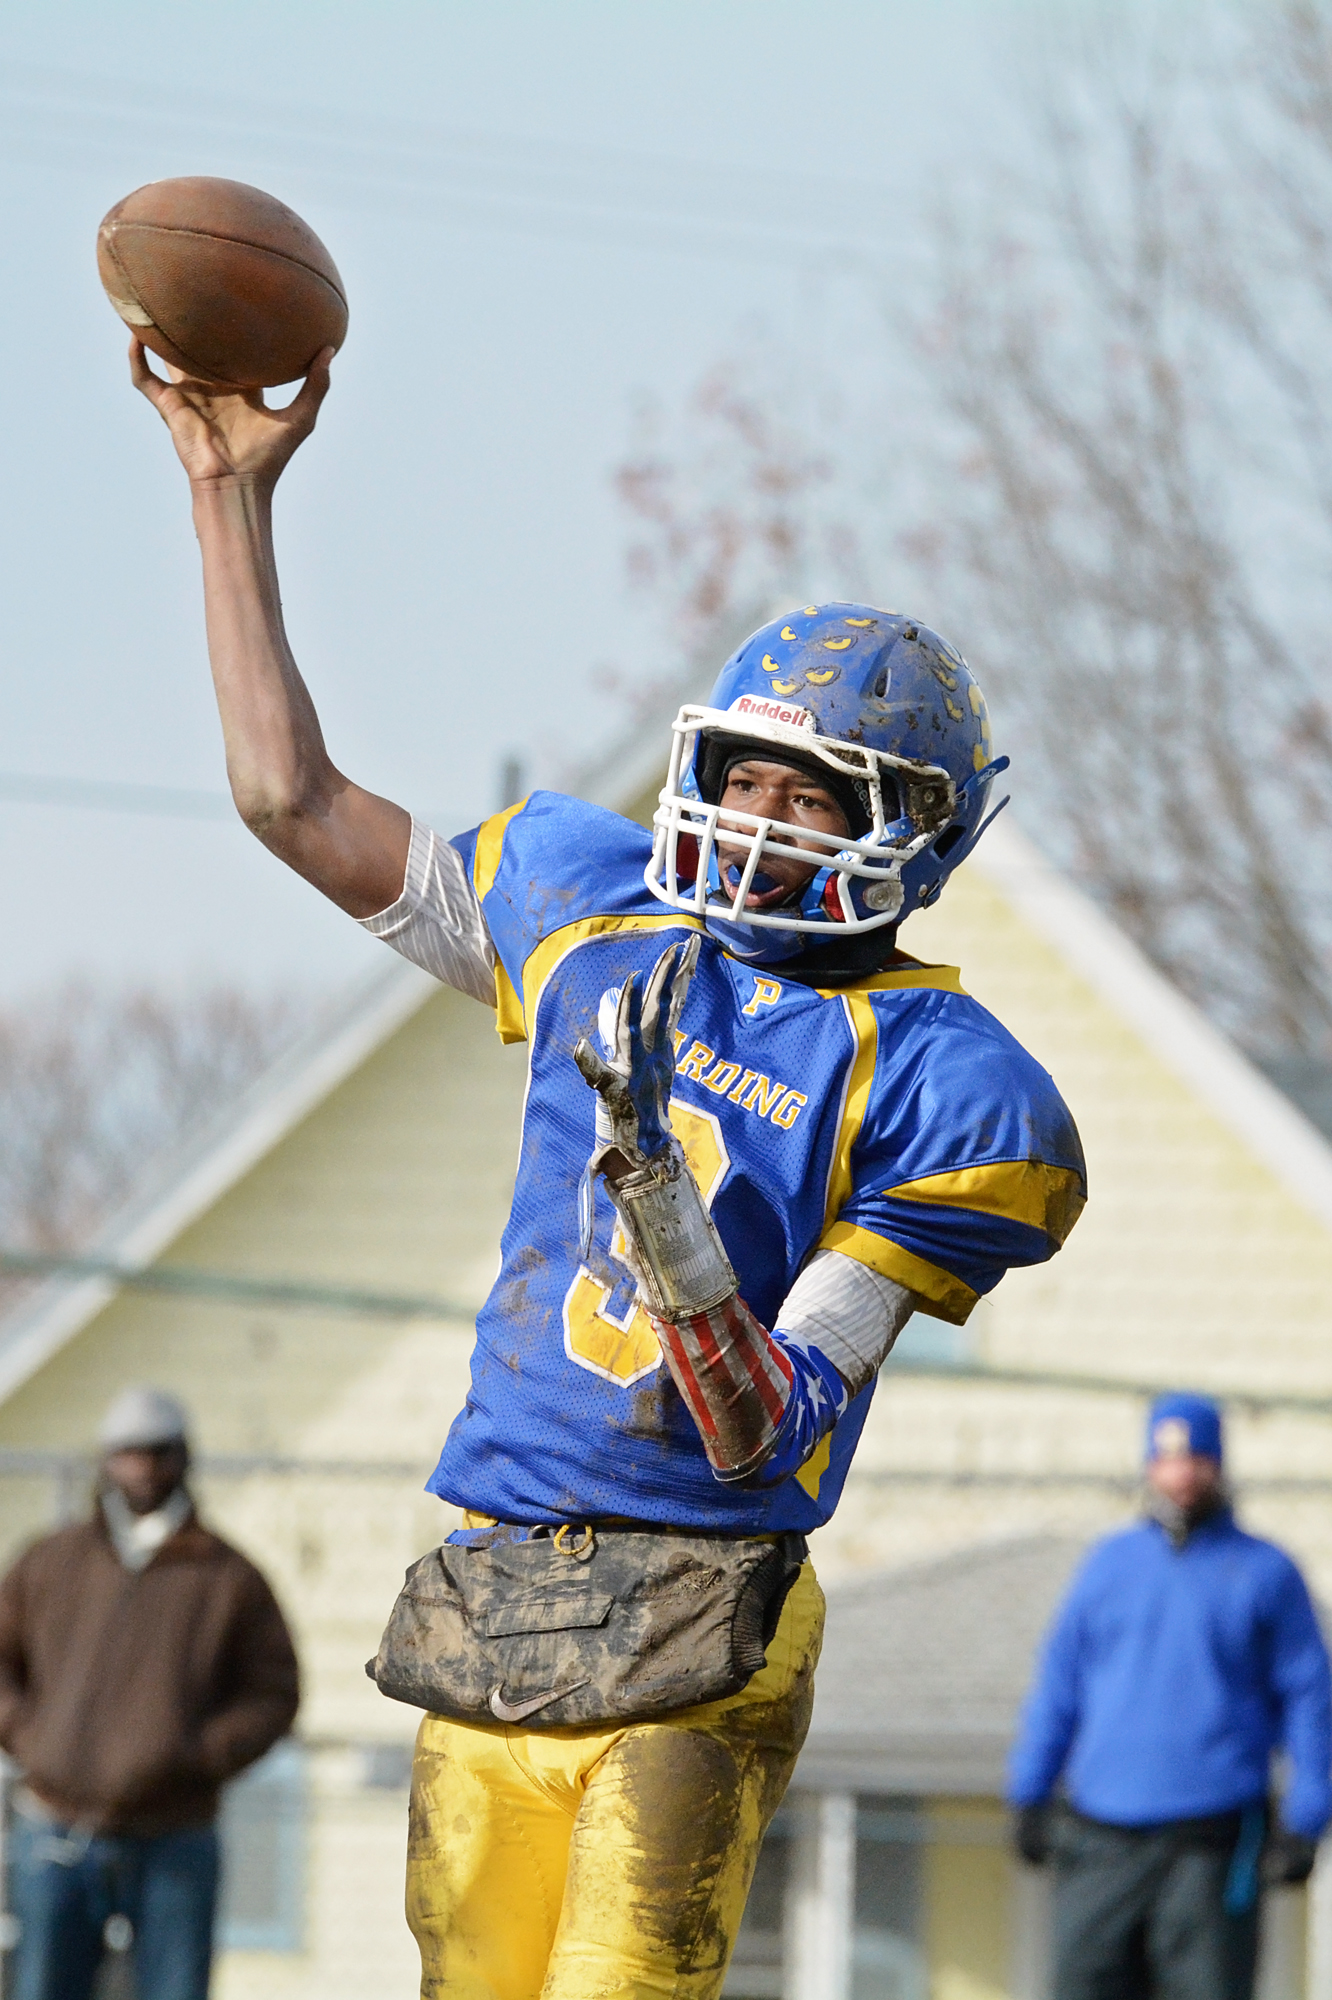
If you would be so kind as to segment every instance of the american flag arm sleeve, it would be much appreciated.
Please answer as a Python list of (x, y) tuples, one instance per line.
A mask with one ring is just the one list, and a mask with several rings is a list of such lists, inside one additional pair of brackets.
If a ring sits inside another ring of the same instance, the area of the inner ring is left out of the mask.
[(714, 1476), (725, 1482), (745, 1480), (760, 1470), (771, 1456), (790, 1404), (795, 1376), (791, 1361), (734, 1292), (717, 1306), (673, 1321), (653, 1319), (667, 1365), (702, 1439)]
[(653, 1318), (667, 1364), (702, 1438), (714, 1474), (722, 1483), (777, 1484), (797, 1471), (844, 1412), (851, 1396), (867, 1386), (917, 1302), (911, 1293), (835, 1252), (818, 1252), (789, 1294), (772, 1333), (761, 1326), (737, 1294), (709, 1311), (673, 1321)]

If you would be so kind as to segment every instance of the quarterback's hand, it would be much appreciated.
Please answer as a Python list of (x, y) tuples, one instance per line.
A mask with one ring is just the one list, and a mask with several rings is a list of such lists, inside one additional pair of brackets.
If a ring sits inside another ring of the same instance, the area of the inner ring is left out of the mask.
[(1307, 1881), (1314, 1867), (1319, 1843), (1309, 1837), (1277, 1828), (1270, 1834), (1263, 1851), (1260, 1867), (1262, 1881), (1270, 1886), (1297, 1885)]
[(1021, 1858), (1031, 1866), (1043, 1866), (1050, 1860), (1052, 1849), (1051, 1809), (1047, 1804), (1041, 1803), (1020, 1808), (1016, 1815), (1014, 1830), (1014, 1845)]
[[(615, 1179), (650, 1160), (672, 1141), (668, 1106), (675, 1073), (674, 1035), (700, 950), (697, 934), (682, 944), (671, 946), (657, 959), (640, 994), (637, 974), (630, 974), (622, 987), (611, 1032), (601, 1031), (608, 1053), (604, 1056), (584, 1037), (578, 1041), (573, 1055), (583, 1077), (600, 1095), (597, 1124), (598, 1164)], [(608, 1157), (615, 1151), (624, 1157), (623, 1170)]]
[(330, 364), (335, 350), (329, 346), (317, 356), (297, 396), (286, 408), (268, 409), (261, 389), (232, 389), (191, 379), (172, 367), (167, 381), (153, 371), (143, 344), (135, 338), (129, 348), (131, 375), (135, 386), (154, 406), (167, 426), (192, 485), (208, 485), (240, 478), (271, 487), (297, 448), (312, 431), (330, 380)]

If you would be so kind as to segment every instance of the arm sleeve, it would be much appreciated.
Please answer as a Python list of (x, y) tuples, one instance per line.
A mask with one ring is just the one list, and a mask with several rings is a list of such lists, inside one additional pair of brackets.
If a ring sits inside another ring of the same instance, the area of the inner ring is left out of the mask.
[(1327, 1652), (1303, 1578), (1292, 1563), (1283, 1576), (1275, 1607), (1272, 1671), (1274, 1688), (1282, 1713), (1282, 1742), (1291, 1763), (1290, 1783), (1282, 1805), (1282, 1819), (1290, 1831), (1317, 1840), (1332, 1817), (1332, 1689)]
[(1080, 1576), (1058, 1613), (1042, 1647), (1035, 1677), (1020, 1715), (1017, 1736), (1009, 1758), (1006, 1793), (1009, 1804), (1018, 1808), (1044, 1803), (1053, 1790), (1069, 1754), (1078, 1720), (1082, 1629)]
[(299, 1674), (294, 1648), (282, 1614), (264, 1578), (252, 1570), (234, 1624), (228, 1675), (221, 1700), (205, 1720), (200, 1735), (200, 1760), (208, 1776), (217, 1782), (229, 1779), (264, 1754), (292, 1726), (299, 1704)]
[(902, 1287), (846, 1257), (825, 1251), (816, 1253), (788, 1294), (769, 1340), (780, 1350), (791, 1378), (784, 1408), (772, 1436), (771, 1449), (742, 1483), (755, 1486), (772, 1486), (795, 1474), (844, 1413), (852, 1396), (859, 1393), (871, 1380), (918, 1301)]
[(386, 910), (360, 921), (363, 927), (442, 982), (486, 1004), (495, 1005), (495, 952), (467, 866), (456, 847), (414, 819), (402, 896)]
[(789, 1350), (817, 1350), (840, 1376), (853, 1397), (873, 1379), (919, 1301), (908, 1289), (861, 1262), (833, 1251), (819, 1249), (797, 1278), (779, 1313), (774, 1335)]

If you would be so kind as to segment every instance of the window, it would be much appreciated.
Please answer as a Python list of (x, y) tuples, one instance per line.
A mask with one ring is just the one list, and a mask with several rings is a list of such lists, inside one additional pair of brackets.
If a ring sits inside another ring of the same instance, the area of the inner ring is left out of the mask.
[(775, 2000), (813, 1974), (818, 1991), (835, 1991), (850, 2000), (928, 2000), (929, 1984), (924, 1941), (924, 1867), (927, 1826), (918, 1802), (912, 1798), (793, 1793), (774, 1821), (763, 1846), (724, 1991), (725, 2000)]
[(928, 2000), (928, 1975), (922, 1944), (923, 1826), (920, 1815), (907, 1800), (861, 1796), (857, 1801), (851, 2000)]
[(306, 1751), (289, 1738), (280, 1743), (225, 1790), (219, 1824), (222, 1848), (222, 1879), (218, 1932), (218, 1949), (296, 1952), (303, 1948), (307, 1804)]

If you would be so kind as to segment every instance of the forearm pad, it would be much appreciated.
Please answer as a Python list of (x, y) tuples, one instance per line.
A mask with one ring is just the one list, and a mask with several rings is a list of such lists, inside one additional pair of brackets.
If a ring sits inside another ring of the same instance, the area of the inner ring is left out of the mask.
[(680, 1153), (671, 1148), (608, 1186), (627, 1237), (631, 1260), (650, 1315), (665, 1321), (683, 1320), (721, 1305), (739, 1287), (736, 1275), (688, 1165)]

